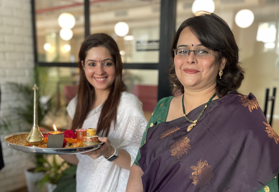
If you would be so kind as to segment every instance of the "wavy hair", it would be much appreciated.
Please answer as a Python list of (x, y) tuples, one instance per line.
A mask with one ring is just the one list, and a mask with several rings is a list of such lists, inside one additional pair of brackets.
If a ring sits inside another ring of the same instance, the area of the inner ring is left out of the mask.
[[(200, 41), (202, 45), (210, 49), (218, 52), (218, 58), (221, 63), (222, 58), (226, 58), (227, 60), (226, 64), (223, 70), (222, 80), (217, 74), (216, 79), (217, 84), (216, 89), (216, 93), (220, 98), (226, 95), (230, 91), (236, 91), (240, 87), (241, 83), (244, 78), (244, 72), (239, 63), (239, 50), (237, 45), (233, 34), (231, 30), (225, 21), (215, 14), (211, 13), (212, 14), (205, 14), (189, 18), (182, 23), (176, 33), (172, 44), (172, 48), (171, 53), (173, 59), (174, 57), (173, 49), (177, 48), (177, 43), (180, 35), (183, 29), (187, 27), (193, 32)], [(184, 94), (184, 87), (178, 79), (175, 73), (175, 69), (174, 64), (170, 67), (169, 76), (173, 93), (180, 90)]]
[(94, 47), (104, 47), (109, 50), (115, 64), (115, 80), (111, 86), (110, 91), (108, 97), (104, 103), (102, 109), (98, 122), (97, 127), (97, 134), (102, 131), (103, 135), (107, 136), (109, 132), (111, 124), (113, 121), (115, 126), (117, 122), (117, 107), (120, 101), (121, 93), (122, 91), (126, 91), (126, 87), (122, 80), (122, 72), (123, 66), (121, 58), (119, 49), (116, 43), (112, 37), (106, 34), (102, 33), (97, 33), (88, 36), (83, 42), (80, 49), (79, 54), (79, 61), (78, 66), (80, 70), (80, 76), (78, 89), (76, 109), (71, 129), (74, 130), (80, 127), (82, 127), (83, 123), (91, 109), (94, 103), (95, 99), (95, 91), (94, 87), (90, 84), (86, 78), (85, 73), (83, 69), (82, 63), (85, 59), (89, 50)]

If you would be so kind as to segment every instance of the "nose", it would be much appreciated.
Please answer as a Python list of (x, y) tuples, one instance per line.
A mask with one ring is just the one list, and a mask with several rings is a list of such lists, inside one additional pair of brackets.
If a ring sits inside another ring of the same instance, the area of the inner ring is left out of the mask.
[(99, 75), (103, 74), (104, 71), (103, 66), (100, 62), (96, 67), (96, 73)]
[(194, 64), (195, 63), (196, 57), (193, 51), (191, 51), (187, 57), (187, 62), (191, 64)]

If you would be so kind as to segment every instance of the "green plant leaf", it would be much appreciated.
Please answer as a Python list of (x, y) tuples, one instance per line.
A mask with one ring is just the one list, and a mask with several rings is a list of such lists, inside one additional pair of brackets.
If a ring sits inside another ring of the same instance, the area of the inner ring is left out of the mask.
[(64, 191), (71, 192), (75, 192), (76, 190), (76, 172), (77, 166), (75, 165), (71, 165), (70, 163), (70, 166), (66, 169), (63, 171), (63, 175), (62, 176), (57, 184), (57, 188), (53, 191), (56, 192)]
[(64, 174), (75, 175), (76, 173), (77, 165), (69, 164), (69, 167), (68, 168), (64, 170)]
[(69, 192), (75, 192), (76, 190), (76, 184), (77, 183), (73, 182), (73, 180), (67, 180), (63, 181), (57, 185), (57, 188), (53, 191), (56, 192), (66, 191)]
[(47, 172), (45, 171), (51, 170), (49, 168), (45, 167), (39, 167), (35, 168), (34, 172), (38, 172), (42, 171)]
[(45, 175), (41, 181), (40, 182), (40, 192), (42, 190), (44, 185), (49, 179), (49, 175)]
[(64, 165), (67, 164), (69, 164), (65, 161), (58, 163), (56, 160), (55, 155), (52, 155), (52, 159), (50, 163), (49, 160), (50, 159), (40, 157), (40, 160), (38, 161), (45, 163), (41, 166), (36, 168), (35, 171), (45, 171), (45, 176), (40, 182), (40, 184), (47, 182), (54, 184), (57, 184), (60, 180), (64, 173), (63, 174)]
[(55, 156), (53, 156), (53, 167), (55, 172), (57, 172), (59, 170), (59, 166), (57, 164)]

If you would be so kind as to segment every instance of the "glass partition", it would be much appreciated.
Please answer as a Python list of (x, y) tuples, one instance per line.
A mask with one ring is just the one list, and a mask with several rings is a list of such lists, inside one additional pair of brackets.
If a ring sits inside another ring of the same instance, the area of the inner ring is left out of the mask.
[(142, 103), (143, 110), (145, 115), (145, 116), (148, 121), (157, 103), (158, 91), (158, 70), (133, 70), (125, 69), (127, 70), (123, 70), (123, 80), (129, 92), (137, 96)]
[(42, 102), (51, 98), (54, 108), (50, 115), (46, 116), (44, 120), (43, 124), (51, 128), (53, 123), (60, 129), (66, 129), (67, 125), (67, 114), (66, 109), (67, 105), (72, 98), (74, 98), (77, 92), (77, 89), (79, 77), (79, 68), (61, 67), (39, 67), (39, 77), (40, 83), (39, 85), (40, 95), (42, 99)]
[(74, 3), (70, 1), (56, 0), (55, 1), (51, 0), (46, 1), (44, 0), (35, 0), (36, 10), (36, 22), (37, 42), (38, 62), (78, 62), (78, 53), (80, 45), (84, 39), (84, 11), (83, 3)]
[[(47, 99), (52, 98), (53, 102), (55, 106), (55, 115), (50, 115), (45, 118), (43, 124), (50, 127), (54, 124), (61, 129), (67, 128), (67, 115), (66, 108), (71, 99), (72, 99), (76, 96), (79, 78), (79, 68), (57, 67), (40, 67), (40, 94), (43, 98)], [(149, 119), (155, 107), (157, 102), (158, 88), (158, 70), (123, 70), (123, 81), (127, 87), (127, 91), (137, 96), (143, 105), (143, 110), (146, 118)]]
[(124, 63), (155, 63), (159, 61), (159, 42), (160, 4), (160, 0), (143, 1), (139, 0), (130, 1), (122, 0), (117, 1), (97, 2), (92, 2), (90, 7), (91, 33), (95, 33), (102, 32), (111, 35), (116, 41), (120, 49)]
[[(38, 60), (40, 66), (44, 66), (47, 70), (47, 79), (44, 85), (47, 89), (46, 96), (51, 95), (57, 104), (57, 108), (60, 112), (52, 119), (46, 119), (46, 124), (51, 124), (55, 122), (60, 127), (66, 128), (66, 107), (69, 100), (67, 96), (67, 89), (75, 89), (78, 83), (79, 73), (79, 68), (62, 67), (65, 63), (68, 67), (70, 63), (78, 63), (78, 52), (85, 35), (84, 0), (71, 1), (59, 0), (35, 0), (36, 33)], [(106, 33), (112, 36), (118, 44), (123, 63), (129, 64), (138, 64), (153, 63), (157, 64), (159, 60), (160, 8), (161, 0), (156, 0), (144, 1), (138, 0), (130, 1), (122, 0), (116, 1), (112, 0), (104, 1), (98, 1), (90, 0), (90, 33)], [(128, 88), (128, 91), (134, 93), (143, 102), (144, 110), (148, 120), (157, 102), (158, 88), (158, 70), (144, 70), (140, 66), (141, 70), (124, 70), (123, 78)], [(152, 98), (151, 105), (145, 103), (148, 103), (148, 96)], [(58, 67), (47, 67), (48, 62), (53, 65)], [(141, 95), (141, 93), (149, 93), (149, 95)], [(122, 32), (126, 27), (126, 31)], [(147, 89), (152, 91), (145, 91)]]

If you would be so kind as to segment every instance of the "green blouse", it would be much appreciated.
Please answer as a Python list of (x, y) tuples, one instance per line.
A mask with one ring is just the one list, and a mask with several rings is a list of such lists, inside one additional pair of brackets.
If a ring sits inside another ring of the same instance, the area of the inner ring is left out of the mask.
[[(145, 130), (142, 138), (141, 145), (142, 146), (144, 145), (146, 141), (146, 137), (148, 129), (153, 126), (162, 122), (165, 122), (167, 117), (168, 112), (170, 103), (173, 97), (174, 96), (169, 96), (171, 97), (166, 97), (162, 99), (159, 101), (158, 102), (153, 113), (152, 114)], [(278, 192), (278, 177), (276, 177), (273, 179), (266, 185), (261, 189), (257, 192)], [(135, 165), (140, 166), (138, 162), (141, 157), (140, 150), (139, 150), (135, 161), (134, 164), (137, 164)]]

